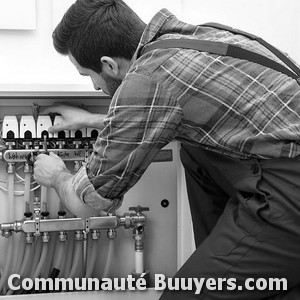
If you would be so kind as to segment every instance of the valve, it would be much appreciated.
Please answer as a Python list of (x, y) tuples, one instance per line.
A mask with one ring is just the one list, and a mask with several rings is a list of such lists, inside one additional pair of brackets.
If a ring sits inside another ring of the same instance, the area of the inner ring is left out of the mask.
[(142, 214), (143, 211), (148, 211), (151, 209), (148, 207), (143, 207), (139, 205), (135, 207), (129, 207), (130, 212), (131, 211), (134, 211), (138, 214)]

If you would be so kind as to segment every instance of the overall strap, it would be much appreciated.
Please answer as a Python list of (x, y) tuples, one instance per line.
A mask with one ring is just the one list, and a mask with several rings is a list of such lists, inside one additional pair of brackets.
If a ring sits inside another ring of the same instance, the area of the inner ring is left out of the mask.
[(290, 69), (287, 68), (281, 64), (255, 52), (244, 49), (238, 46), (226, 43), (220, 42), (192, 39), (181, 38), (179, 39), (168, 39), (156, 41), (148, 45), (145, 45), (141, 51), (139, 56), (156, 49), (179, 48), (191, 49), (223, 56), (229, 56), (235, 58), (247, 60), (259, 64), (277, 71), (297, 80), (299, 84), (300, 69), (289, 59), (282, 53), (274, 47), (255, 35), (249, 34), (220, 24), (212, 23), (208, 23), (200, 26), (211, 27), (232, 32), (236, 34), (240, 34), (257, 41), (267, 48), (286, 64)]
[(267, 42), (261, 38), (255, 35), (249, 33), (232, 27), (217, 23), (206, 23), (200, 26), (210, 27), (222, 30), (225, 30), (233, 33), (236, 34), (242, 35), (252, 40), (256, 40), (257, 41), (262, 45), (269, 50), (275, 55), (283, 62), (300, 77), (300, 68), (284, 54), (272, 45)]

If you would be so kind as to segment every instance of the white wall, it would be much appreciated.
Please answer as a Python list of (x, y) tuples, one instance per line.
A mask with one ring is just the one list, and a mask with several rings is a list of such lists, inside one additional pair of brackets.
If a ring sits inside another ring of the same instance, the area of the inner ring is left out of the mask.
[[(6, 30), (0, 29), (0, 91), (9, 89), (16, 90), (29, 89), (40, 90), (63, 89), (88, 90), (92, 88), (88, 78), (80, 77), (67, 58), (57, 54), (52, 45), (51, 35), (53, 30), (63, 13), (74, 0), (36, 0), (36, 30)], [(198, 24), (210, 21), (223, 23), (251, 32), (264, 38), (292, 56), (296, 60), (300, 63), (300, 41), (299, 37), (300, 25), (299, 15), (300, 9), (300, 0), (209, 0), (154, 0), (145, 2), (140, 0), (124, 0), (139, 13), (144, 21), (148, 22), (155, 13), (163, 7), (167, 8), (180, 18), (187, 22)]]

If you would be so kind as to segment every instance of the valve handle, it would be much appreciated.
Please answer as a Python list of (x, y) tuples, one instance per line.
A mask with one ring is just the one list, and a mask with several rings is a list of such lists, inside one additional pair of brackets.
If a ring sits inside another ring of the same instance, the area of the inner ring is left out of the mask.
[(129, 207), (130, 212), (131, 211), (135, 211), (137, 213), (142, 213), (144, 211), (148, 211), (150, 210), (149, 207), (143, 207), (139, 205), (135, 207)]

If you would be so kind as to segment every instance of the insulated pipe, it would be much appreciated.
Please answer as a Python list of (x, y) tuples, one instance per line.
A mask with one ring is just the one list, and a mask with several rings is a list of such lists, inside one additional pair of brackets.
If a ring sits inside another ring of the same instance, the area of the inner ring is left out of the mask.
[(144, 255), (143, 251), (135, 251), (135, 272), (136, 274), (140, 274), (144, 272)]
[(36, 236), (34, 247), (34, 255), (33, 260), (31, 264), (30, 275), (28, 276), (32, 277), (32, 275), (36, 269), (37, 266), (41, 256), (42, 248), (42, 241), (40, 236), (38, 236), (37, 238)]
[(107, 257), (106, 261), (102, 278), (107, 278), (107, 277), (109, 274), (112, 262), (113, 255), (114, 249), (114, 239), (109, 239), (109, 244), (108, 248)]
[[(0, 291), (2, 291), (7, 282), (7, 280), (10, 274), (13, 256), (14, 248), (14, 241), (13, 236), (10, 236), (7, 242), (7, 246), (6, 251), (7, 255), (6, 258), (5, 263), (0, 281)], [(15, 210), (14, 203), (14, 173), (12, 172), (8, 174), (7, 178), (8, 192), (8, 214), (7, 214), (9, 219), (14, 220), (14, 208)], [(14, 166), (10, 166), (8, 167), (12, 167)]]
[(41, 206), (42, 210), (44, 207), (46, 210), (47, 206), (47, 196), (48, 188), (44, 186), (41, 186), (41, 193), (40, 197), (41, 201)]
[[(24, 206), (24, 213), (26, 210), (26, 203), (29, 203), (30, 199), (31, 176), (31, 173), (30, 168), (28, 164), (25, 164), (24, 173), (24, 200), (23, 198)], [(20, 247), (15, 247), (19, 249), (18, 254), (18, 258), (16, 261), (16, 265), (13, 269), (13, 271), (19, 272), (23, 259), (25, 251), (25, 240), (23, 243), (23, 233), (20, 239)]]
[(56, 243), (58, 243), (58, 239), (55, 239), (55, 237), (53, 233), (49, 233), (50, 235), (50, 241), (48, 242), (49, 246), (48, 254), (48, 258), (46, 262), (42, 271), (42, 278), (46, 278), (49, 276), (52, 265), (54, 255), (56, 247)]
[(36, 269), (31, 277), (32, 279), (37, 278), (40, 276), (42, 269), (46, 261), (48, 253), (49, 246), (48, 242), (44, 242), (43, 244), (41, 256), (38, 264), (36, 268)]
[(67, 241), (67, 255), (64, 270), (63, 276), (62, 277), (66, 278), (69, 274), (70, 272), (73, 259), (74, 245), (74, 236), (71, 231), (69, 234), (69, 237)]
[(15, 261), (15, 266), (13, 266), (12, 271), (12, 273), (18, 273), (20, 269), (24, 256), (25, 250), (25, 242), (24, 235), (22, 232), (19, 237), (19, 245), (15, 247), (16, 249), (17, 247), (18, 251)]
[(21, 267), (20, 272), (19, 272), (21, 277), (23, 277), (27, 271), (29, 266), (30, 262), (31, 255), (33, 251), (33, 244), (31, 243), (27, 243), (25, 247), (25, 252), (23, 261)]
[(74, 278), (79, 267), (82, 254), (82, 242), (81, 240), (77, 240), (76, 239), (75, 244), (73, 259), (73, 264), (70, 272), (68, 278)]
[(26, 203), (29, 203), (30, 201), (30, 194), (31, 178), (31, 173), (29, 172), (25, 172), (24, 175), (24, 181), (25, 179), (24, 184), (24, 210), (25, 212), (25, 207)]
[[(33, 245), (32, 243), (27, 243), (25, 247), (25, 251), (23, 260), (19, 274), (21, 278), (24, 277), (25, 274), (27, 269), (28, 269), (30, 262), (30, 261)], [(14, 291), (10, 290), (5, 294), (10, 295), (11, 295), (15, 292)]]
[(98, 244), (98, 239), (96, 240), (91, 239), (88, 241), (92, 243), (91, 250), (88, 254), (89, 254), (87, 258), (86, 272), (84, 278), (91, 278), (94, 268), (97, 256)]
[(56, 246), (55, 255), (56, 255), (55, 260), (53, 264), (53, 268), (57, 269), (61, 271), (61, 269), (64, 257), (65, 251), (66, 242), (62, 241), (58, 241)]

